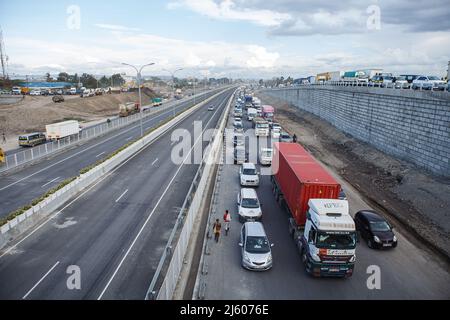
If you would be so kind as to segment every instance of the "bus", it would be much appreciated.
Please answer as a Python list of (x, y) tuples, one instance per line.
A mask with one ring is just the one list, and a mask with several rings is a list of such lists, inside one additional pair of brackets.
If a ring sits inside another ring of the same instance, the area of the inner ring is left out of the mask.
[(19, 145), (22, 146), (30, 146), (32, 147), (36, 145), (41, 144), (46, 142), (46, 137), (44, 133), (42, 133), (36, 132), (38, 133), (33, 133), (22, 135), (19, 136)]

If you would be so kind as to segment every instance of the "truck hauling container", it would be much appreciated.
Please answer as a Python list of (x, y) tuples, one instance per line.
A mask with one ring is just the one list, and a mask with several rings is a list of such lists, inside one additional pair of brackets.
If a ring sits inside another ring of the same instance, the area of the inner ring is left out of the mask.
[(127, 102), (127, 103), (119, 105), (119, 116), (121, 117), (125, 117), (138, 112), (140, 111), (139, 108), (139, 103), (135, 102)]
[(306, 270), (310, 274), (317, 277), (348, 277), (352, 275), (355, 261), (356, 235), (355, 224), (349, 213), (349, 208), (347, 200), (338, 200), (341, 187), (327, 171), (305, 150), (299, 144), (285, 143), (274, 143), (274, 153), (272, 161), (272, 174), (271, 179), (273, 192), (277, 201), (281, 207), (286, 209), (289, 214), (289, 231), (295, 241)]
[(56, 140), (64, 138), (69, 136), (74, 135), (79, 133), (80, 129), (78, 121), (74, 120), (67, 120), (69, 121), (65, 121), (57, 123), (46, 125), (46, 136), (48, 140)]

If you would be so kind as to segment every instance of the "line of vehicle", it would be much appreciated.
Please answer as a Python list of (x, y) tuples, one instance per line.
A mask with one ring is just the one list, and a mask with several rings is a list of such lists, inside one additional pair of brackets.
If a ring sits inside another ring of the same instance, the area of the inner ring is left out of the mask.
[[(158, 207), (163, 198), (173, 183), (173, 182), (183, 166), (186, 161), (190, 156), (194, 148), (201, 139), (204, 132), (216, 114), (220, 109), (219, 107), (210, 118), (202, 132), (202, 135), (199, 136), (193, 145), (181, 164), (179, 165), (177, 170), (169, 182), (162, 194), (159, 198), (152, 210), (149, 214), (144, 223), (140, 229), (138, 233), (130, 245), (128, 249), (116, 268), (111, 277), (102, 291), (97, 300), (101, 300), (103, 296), (109, 287), (127, 257), (140, 236), (152, 216)], [(227, 101), (225, 98), (220, 105)]]

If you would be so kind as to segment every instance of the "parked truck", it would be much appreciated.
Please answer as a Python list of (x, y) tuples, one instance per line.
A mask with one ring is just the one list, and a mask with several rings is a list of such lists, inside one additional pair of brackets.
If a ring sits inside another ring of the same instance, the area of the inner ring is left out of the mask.
[(341, 186), (309, 153), (298, 144), (276, 142), (274, 146), (274, 154), (272, 162), (272, 174), (271, 179), (273, 193), (280, 206), (289, 212), (289, 231), (295, 241), (306, 270), (310, 274), (317, 277), (333, 276), (338, 277), (348, 277), (352, 275), (355, 261), (356, 235), (355, 224), (349, 213), (349, 208), (347, 200), (338, 200)]
[(77, 134), (80, 132), (80, 128), (79, 123), (77, 120), (67, 120), (69, 121), (65, 121), (57, 123), (46, 125), (46, 136), (48, 140), (56, 140), (64, 138), (73, 135)]
[(139, 103), (135, 102), (127, 102), (127, 103), (119, 105), (119, 116), (121, 117), (125, 117), (135, 113), (137, 113), (140, 111), (139, 108)]
[(269, 105), (263, 105), (262, 108), (262, 114), (263, 118), (267, 120), (268, 119), (272, 119), (273, 121), (274, 115), (275, 110), (273, 106)]

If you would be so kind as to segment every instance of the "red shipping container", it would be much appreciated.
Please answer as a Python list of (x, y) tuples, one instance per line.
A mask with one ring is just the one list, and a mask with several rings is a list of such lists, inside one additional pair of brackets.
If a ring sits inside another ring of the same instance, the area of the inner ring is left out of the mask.
[(309, 199), (338, 199), (341, 186), (306, 150), (296, 143), (283, 143), (274, 143), (274, 153), (272, 163), (272, 173), (277, 182), (292, 215), (298, 226), (303, 226), (306, 221), (306, 215)]

